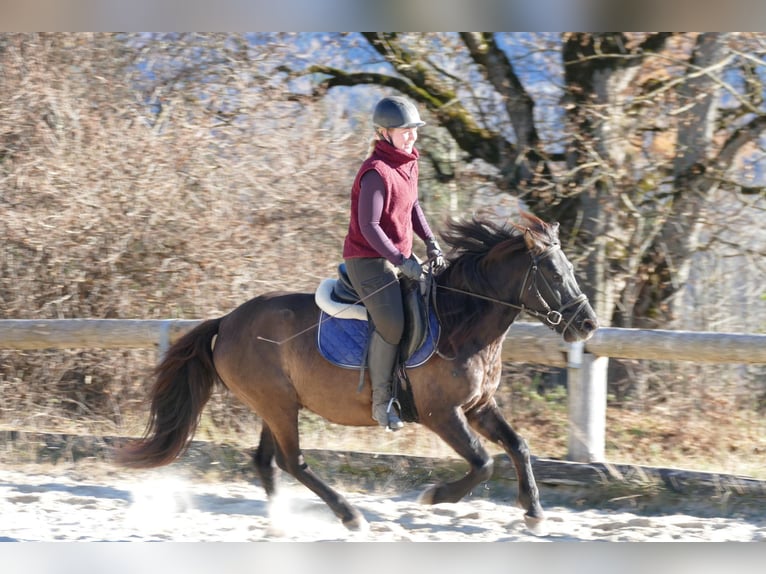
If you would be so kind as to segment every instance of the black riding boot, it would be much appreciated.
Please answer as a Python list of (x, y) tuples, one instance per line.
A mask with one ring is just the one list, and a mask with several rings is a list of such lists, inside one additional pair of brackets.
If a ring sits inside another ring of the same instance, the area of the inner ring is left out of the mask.
[(404, 426), (395, 409), (391, 399), (391, 391), (394, 365), (399, 345), (388, 344), (375, 330), (372, 335), (368, 352), (368, 366), (372, 387), (372, 417), (382, 426), (395, 430), (399, 430)]

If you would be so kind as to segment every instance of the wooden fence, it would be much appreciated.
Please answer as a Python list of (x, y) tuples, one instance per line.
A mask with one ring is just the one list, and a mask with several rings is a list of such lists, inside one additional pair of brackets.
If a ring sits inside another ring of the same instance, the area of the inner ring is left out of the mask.
[[(503, 359), (511, 361), (567, 368), (569, 416), (569, 459), (578, 462), (604, 462), (608, 358), (613, 358), (703, 362), (719, 364), (749, 364), (766, 363), (766, 335), (703, 332), (602, 328), (586, 343), (566, 344), (559, 335), (540, 324), (519, 322), (512, 325), (503, 348)], [(59, 320), (0, 320), (0, 349), (32, 350), (37, 349), (92, 348), (115, 349), (155, 347), (160, 355), (176, 338), (201, 322), (196, 320), (63, 319)]]

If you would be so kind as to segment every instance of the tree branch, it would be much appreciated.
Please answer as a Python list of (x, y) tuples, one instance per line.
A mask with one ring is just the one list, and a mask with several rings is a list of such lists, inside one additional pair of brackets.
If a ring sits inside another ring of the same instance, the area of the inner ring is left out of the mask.
[(722, 146), (714, 161), (714, 165), (721, 166), (728, 168), (732, 163), (738, 152), (747, 144), (757, 140), (766, 129), (766, 115), (760, 115), (751, 120), (749, 123), (736, 130), (730, 135)]
[(509, 142), (498, 132), (480, 126), (472, 114), (463, 106), (455, 92), (447, 86), (442, 75), (426, 66), (423, 59), (417, 57), (403, 45), (397, 33), (362, 33), (373, 48), (385, 58), (403, 78), (400, 84), (390, 85), (415, 101), (426, 106), (431, 113), (436, 116), (440, 125), (447, 129), (458, 145), (472, 159), (481, 159), (493, 165), (514, 164), (519, 156), (517, 148)]
[(535, 104), (523, 86), (506, 54), (499, 48), (491, 33), (466, 33), (460, 35), (468, 49), (470, 56), (480, 68), (482, 73), (497, 92), (504, 97), (505, 106), (517, 137), (518, 144), (523, 147), (536, 147), (539, 143), (539, 137), (535, 128), (533, 111)]
[(393, 88), (411, 97), (417, 94), (408, 82), (401, 78), (384, 74), (364, 72), (358, 73), (350, 73), (339, 69), (326, 66), (315, 65), (308, 68), (305, 73), (308, 74), (321, 74), (329, 77), (321, 82), (314, 89), (312, 94), (316, 97), (320, 97), (326, 94), (331, 88), (342, 86), (348, 87), (352, 86), (369, 84)]

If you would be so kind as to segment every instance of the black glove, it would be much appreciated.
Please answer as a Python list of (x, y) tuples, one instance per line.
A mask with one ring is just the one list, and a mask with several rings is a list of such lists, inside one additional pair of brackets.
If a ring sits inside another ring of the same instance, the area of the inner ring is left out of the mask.
[(421, 276), (423, 271), (421, 265), (414, 256), (410, 256), (409, 258), (405, 258), (402, 263), (398, 265), (398, 269), (400, 270), (403, 275), (413, 280), (418, 280)]
[(442, 271), (446, 268), (447, 264), (442, 251), (434, 237), (426, 240), (427, 252), (427, 256), (429, 260), (433, 265), (433, 269), (436, 274)]

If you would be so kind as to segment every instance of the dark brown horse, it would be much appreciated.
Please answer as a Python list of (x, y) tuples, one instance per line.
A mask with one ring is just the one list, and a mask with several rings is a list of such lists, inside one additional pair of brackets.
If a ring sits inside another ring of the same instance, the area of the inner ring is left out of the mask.
[[(513, 461), (518, 475), (518, 503), (525, 511), (525, 522), (532, 528), (544, 517), (526, 443), (502, 416), (493, 397), (501, 377), (501, 349), (509, 326), (522, 311), (530, 314), (560, 333), (567, 342), (588, 339), (597, 328), (597, 318), (574, 277), (571, 265), (559, 246), (558, 224), (549, 225), (529, 214), (522, 214), (520, 223), (506, 228), (478, 220), (451, 224), (442, 239), (452, 248), (447, 269), (436, 277), (435, 305), (441, 328), (439, 351), (420, 367), (407, 370), (420, 423), (438, 435), (471, 465), (469, 472), (457, 480), (430, 486), (420, 499), (425, 504), (460, 501), (473, 487), (491, 478), (494, 461), (481, 444), (478, 434), (503, 447)], [(254, 457), (255, 466), (268, 496), (275, 495), (275, 463), (317, 494), (350, 530), (366, 524), (362, 514), (308, 468), (301, 453), (298, 426), (299, 411), (305, 408), (336, 424), (372, 427), (370, 391), (356, 393), (359, 372), (331, 365), (317, 350), (315, 328), (320, 313), (310, 293), (272, 293), (253, 298), (225, 316), (203, 322), (172, 345), (156, 369), (157, 379), (151, 393), (151, 414), (144, 437), (118, 451), (118, 460), (129, 467), (146, 468), (168, 464), (186, 450), (215, 382), (219, 381), (262, 418), (260, 442)]]

